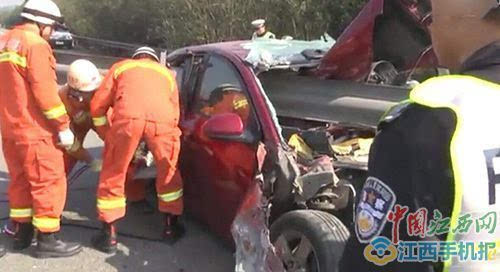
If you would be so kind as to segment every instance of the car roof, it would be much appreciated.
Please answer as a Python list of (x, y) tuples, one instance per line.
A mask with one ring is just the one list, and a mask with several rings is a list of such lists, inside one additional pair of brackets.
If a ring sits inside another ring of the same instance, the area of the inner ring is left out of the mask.
[(209, 44), (197, 45), (189, 46), (178, 49), (173, 52), (172, 51), (172, 55), (180, 54), (186, 51), (201, 52), (209, 52), (218, 51), (223, 54), (231, 54), (237, 57), (242, 60), (244, 60), (250, 51), (250, 50), (243, 48), (242, 44), (249, 41), (239, 40), (241, 41), (234, 41), (214, 43)]
[(266, 66), (266, 69), (286, 69), (296, 67), (313, 67), (318, 65), (321, 58), (335, 44), (335, 40), (330, 37), (325, 37), (321, 39), (310, 41), (269, 39), (257, 41), (243, 40), (233, 41), (191, 46), (174, 51), (172, 55), (180, 54), (187, 51), (198, 52), (216, 52), (223, 55), (231, 55), (237, 58), (243, 62), (248, 63), (256, 67)]

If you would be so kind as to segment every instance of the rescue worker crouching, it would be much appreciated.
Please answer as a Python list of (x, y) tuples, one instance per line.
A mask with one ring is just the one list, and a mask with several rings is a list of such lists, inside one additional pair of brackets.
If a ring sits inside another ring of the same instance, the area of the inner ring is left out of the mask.
[[(432, 0), (432, 23), (430, 27), (433, 46), (440, 63), (459, 74), (433, 78), (419, 85), (411, 92), (409, 100), (390, 111), (382, 121), (370, 153), (368, 178), (361, 192), (355, 218), (355, 231), (346, 247), (339, 271), (498, 271), (500, 267), (498, 256), (494, 256), (500, 239), (500, 231), (495, 228), (484, 230), (480, 220), (489, 214), (495, 227), (500, 206), (499, 191), (500, 127), (498, 122), (500, 114), (500, 9), (496, 0)], [(395, 254), (379, 255), (374, 247), (382, 245)], [(483, 247), (483, 259), (470, 259), (479, 255), (477, 249)], [(469, 229), (468, 220), (476, 225), (474, 230)], [(428, 257), (435, 248), (435, 261)], [(471, 247), (463, 244), (474, 242)], [(449, 252), (448, 258), (441, 252)]]
[(0, 122), (4, 155), (11, 178), (8, 191), (10, 207), (10, 217), (16, 229), (13, 245), (14, 250), (22, 250), (30, 247), (34, 233), (34, 228), (38, 229), (35, 255), (40, 258), (51, 257), (68, 257), (81, 252), (82, 247), (76, 243), (66, 243), (58, 239), (55, 234), (60, 230), (60, 219), (66, 200), (66, 178), (64, 168), (64, 148), (68, 148), (74, 143), (74, 136), (69, 127), (69, 118), (58, 94), (53, 53), (47, 41), (50, 37), (55, 24), (63, 21), (60, 11), (55, 3), (49, 0), (28, 0), (24, 6), (21, 15), (23, 21), (11, 30), (0, 36), (0, 100)]
[(68, 149), (65, 155), (65, 164), (66, 174), (69, 174), (74, 167), (77, 161), (82, 161), (88, 164), (94, 172), (100, 171), (102, 167), (102, 162), (94, 158), (83, 146), (84, 139), (90, 130), (95, 130), (90, 113), (90, 102), (95, 91), (100, 85), (102, 78), (96, 66), (88, 60), (81, 59), (73, 62), (70, 66), (67, 75), (67, 85), (60, 89), (59, 94), (65, 106), (71, 121), (70, 127), (75, 136), (74, 144)]
[[(124, 188), (128, 166), (140, 141), (144, 140), (154, 156), (157, 168), (157, 175), (156, 186), (160, 211), (165, 214), (164, 239), (170, 243), (174, 242), (184, 233), (184, 229), (178, 221), (178, 216), (182, 214), (183, 206), (182, 198), (183, 194), (182, 179), (173, 179), (176, 172), (177, 162), (180, 149), (180, 140), (181, 132), (178, 126), (180, 113), (179, 96), (175, 78), (171, 70), (160, 64), (156, 53), (152, 48), (145, 47), (137, 49), (132, 58), (118, 62), (111, 67), (102, 84), (95, 94), (91, 102), (91, 115), (100, 135), (104, 135), (105, 143), (103, 158), (103, 169), (100, 175), (97, 196), (98, 219), (103, 222), (103, 230), (91, 239), (93, 246), (103, 252), (112, 253), (116, 251), (117, 245), (115, 222), (125, 216), (126, 202)], [(107, 122), (106, 113), (111, 106), (113, 110), (111, 125), (108, 132), (105, 128)]]
[[(67, 75), (67, 85), (60, 89), (59, 94), (67, 110), (71, 120), (70, 126), (75, 136), (75, 142), (67, 151), (65, 155), (65, 167), (67, 175), (70, 173), (78, 161), (82, 161), (88, 164), (93, 172), (100, 172), (102, 168), (102, 160), (95, 158), (82, 146), (86, 136), (91, 129), (97, 132), (90, 115), (90, 103), (95, 91), (101, 85), (102, 77), (97, 67), (90, 61), (84, 59), (80, 59), (73, 62), (70, 66)], [(132, 205), (144, 213), (151, 213), (155, 211), (146, 200), (145, 191), (145, 181), (135, 180), (133, 176), (136, 163), (132, 162), (129, 168), (131, 172), (127, 175), (126, 190), (127, 200), (131, 201)], [(111, 110), (107, 115), (110, 115)]]

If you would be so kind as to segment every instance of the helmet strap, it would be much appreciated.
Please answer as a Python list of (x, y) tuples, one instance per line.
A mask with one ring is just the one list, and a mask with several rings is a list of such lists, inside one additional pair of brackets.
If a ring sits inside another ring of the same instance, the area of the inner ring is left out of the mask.
[(46, 27), (49, 27), (49, 25), (42, 24), (37, 22), (35, 22), (39, 29), (39, 35), (42, 36), (43, 36), (43, 33)]

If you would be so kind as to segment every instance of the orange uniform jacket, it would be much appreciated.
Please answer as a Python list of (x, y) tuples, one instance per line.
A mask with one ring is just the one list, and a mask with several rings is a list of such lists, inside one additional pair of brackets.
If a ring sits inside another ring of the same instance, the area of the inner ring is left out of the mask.
[(36, 25), (28, 24), (22, 24), (0, 37), (0, 125), (4, 155), (11, 179), (9, 185), (10, 216), (13, 221), (20, 222), (31, 222), (40, 232), (57, 232), (60, 227), (60, 219), (66, 199), (66, 181), (64, 168), (63, 151), (56, 147), (56, 132), (69, 128), (69, 119), (65, 107), (58, 95), (55, 68), (55, 61), (49, 44), (39, 36), (39, 30)]
[(71, 101), (68, 95), (69, 88), (66, 84), (59, 92), (59, 95), (66, 108), (66, 109), (71, 120), (71, 129), (75, 135), (75, 139), (82, 143), (85, 137), (90, 130), (95, 130), (89, 110), (84, 108), (78, 103)]
[[(2, 137), (6, 139), (14, 139), (18, 141), (25, 141), (41, 139), (52, 137), (56, 132), (69, 128), (69, 118), (62, 102), (58, 95), (55, 67), (55, 59), (49, 44), (39, 36), (37, 27), (27, 24), (17, 26), (0, 37), (0, 73), (3, 79), (0, 85), (0, 125)], [(42, 69), (38, 67), (51, 67), (51, 69)]]
[(250, 111), (248, 101), (244, 94), (240, 92), (231, 91), (224, 93), (222, 100), (212, 106), (212, 109), (210, 113), (212, 115), (227, 113), (233, 113), (237, 114), (241, 117), (243, 122), (246, 123), (248, 119)]
[(92, 157), (83, 146), (84, 140), (89, 131), (92, 130), (96, 131), (90, 115), (89, 109), (84, 107), (83, 104), (74, 101), (68, 96), (70, 86), (66, 85), (59, 90), (59, 95), (66, 108), (68, 114), (71, 120), (70, 127), (75, 136), (75, 141), (72, 147), (67, 152), (65, 155), (65, 164), (66, 174), (70, 173), (72, 169), (77, 162), (78, 159), (90, 163)]
[[(125, 119), (135, 119), (149, 121), (164, 124), (173, 136), (180, 136), (180, 131), (178, 127), (179, 117), (179, 100), (178, 91), (176, 90), (175, 77), (173, 73), (160, 64), (148, 59), (143, 59), (135, 60), (129, 59), (117, 63), (112, 66), (100, 87), (92, 99), (91, 108), (91, 113), (94, 123), (98, 128), (106, 124), (106, 114), (109, 108), (113, 106), (112, 122)], [(155, 70), (158, 73), (151, 73), (151, 69)], [(143, 92), (144, 89), (151, 90), (146, 93)]]
[[(100, 87), (96, 92), (91, 102), (91, 115), (98, 132), (105, 140), (103, 170), (100, 175), (97, 193), (97, 207), (99, 220), (109, 223), (114, 222), (125, 215), (126, 205), (125, 190), (126, 174), (135, 151), (141, 140), (145, 141), (157, 162), (157, 179), (156, 184), (158, 196), (158, 209), (164, 213), (181, 214), (183, 209), (182, 195), (183, 197), (182, 179), (176, 179), (178, 154), (180, 150), (180, 138), (181, 132), (178, 126), (179, 118), (179, 97), (174, 75), (170, 70), (158, 63), (148, 59), (142, 59), (134, 60), (130, 59), (119, 62), (112, 66)], [(110, 130), (106, 132), (107, 122), (106, 113), (111, 106), (113, 110)]]

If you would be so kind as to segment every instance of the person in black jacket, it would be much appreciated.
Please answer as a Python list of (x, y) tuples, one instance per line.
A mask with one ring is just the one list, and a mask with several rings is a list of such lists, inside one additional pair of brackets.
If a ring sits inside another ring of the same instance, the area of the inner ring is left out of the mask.
[[(408, 214), (423, 208), (429, 211), (428, 218), (433, 218), (432, 210), (440, 210), (442, 218), (451, 217), (454, 198), (454, 177), (451, 163), (450, 144), (457, 122), (455, 114), (448, 109), (433, 109), (415, 104), (403, 103), (388, 114), (380, 126), (370, 152), (368, 180), (365, 184), (365, 188), (372, 186), (368, 194), (361, 193), (357, 208), (355, 227), (345, 249), (339, 271), (344, 272), (406, 271), (431, 272), (443, 271), (444, 263), (434, 262), (413, 262), (409, 263), (394, 261), (382, 266), (376, 265), (366, 259), (364, 251), (371, 239), (381, 236), (394, 238), (393, 222), (396, 218), (391, 213), (397, 205), (409, 207)], [(434, 50), (442, 66), (449, 68), (451, 72), (470, 76), (500, 84), (500, 9), (496, 0), (432, 0), (432, 20), (430, 27)], [(446, 241), (446, 233), (423, 238), (408, 235), (406, 220), (401, 220), (397, 234), (401, 241)], [(379, 201), (380, 210), (364, 209), (367, 203), (375, 204)]]

